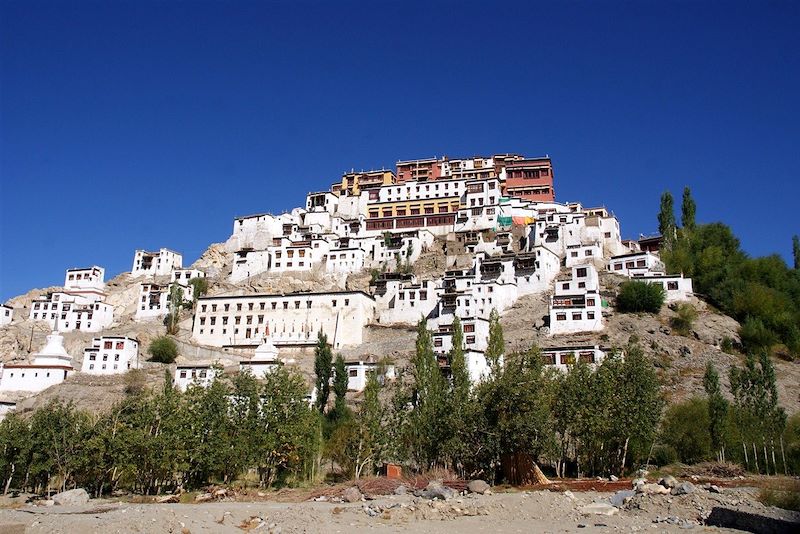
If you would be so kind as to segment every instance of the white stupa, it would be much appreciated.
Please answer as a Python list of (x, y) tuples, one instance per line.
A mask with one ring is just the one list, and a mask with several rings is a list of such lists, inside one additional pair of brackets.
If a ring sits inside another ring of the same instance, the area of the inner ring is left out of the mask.
[(265, 374), (273, 371), (283, 364), (278, 357), (279, 352), (273, 343), (268, 332), (263, 339), (261, 344), (256, 348), (253, 358), (249, 360), (240, 362), (240, 371), (248, 370), (257, 378), (263, 378)]
[(56, 366), (54, 367), (65, 366), (72, 367), (72, 358), (67, 352), (64, 347), (64, 338), (58, 331), (54, 330), (51, 334), (46, 337), (46, 344), (38, 353), (34, 354), (33, 365), (40, 366)]

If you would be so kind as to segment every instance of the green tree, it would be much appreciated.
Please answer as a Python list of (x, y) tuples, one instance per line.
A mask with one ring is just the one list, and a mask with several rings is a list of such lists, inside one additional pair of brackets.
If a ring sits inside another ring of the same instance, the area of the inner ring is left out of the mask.
[(150, 344), (148, 348), (148, 352), (151, 356), (150, 361), (167, 364), (173, 364), (178, 354), (178, 349), (174, 340), (166, 336), (161, 336), (154, 339)]
[(344, 360), (341, 354), (337, 354), (334, 365), (333, 391), (335, 396), (335, 401), (334, 408), (331, 419), (335, 421), (339, 420), (347, 416), (348, 409), (346, 402), (346, 395), (348, 387), (348, 375)]
[(695, 219), (696, 215), (696, 203), (692, 197), (689, 187), (684, 187), (682, 199), (681, 222), (684, 230), (689, 232), (693, 231), (696, 225)]
[(793, 261), (793, 265), (795, 270), (800, 270), (800, 236), (794, 235), (792, 239)]
[(662, 194), (660, 204), (660, 210), (658, 216), (658, 228), (659, 232), (663, 237), (665, 243), (670, 244), (674, 239), (676, 225), (674, 211), (674, 201), (671, 193), (667, 191)]
[(709, 404), (706, 399), (699, 397), (694, 397), (685, 401), (670, 405), (665, 412), (661, 425), (660, 442), (670, 447), (677, 452), (678, 458), (681, 462), (691, 464), (707, 460), (711, 456), (712, 442), (710, 433)]
[(538, 463), (540, 456), (554, 448), (555, 444), (550, 408), (551, 382), (546, 379), (538, 350), (534, 348), (527, 352), (509, 354), (502, 365), (494, 369), (489, 377), (478, 385), (476, 393), (481, 410), (483, 427), (480, 433), (485, 437), (480, 448), (486, 450), (485, 474), (493, 479), (494, 468), (502, 466), (504, 476), (508, 482), (515, 484), (534, 482), (529, 477), (530, 472), (527, 467)]
[(709, 431), (712, 446), (717, 455), (719, 461), (725, 461), (725, 446), (727, 434), (727, 426), (729, 406), (728, 401), (723, 397), (719, 383), (719, 376), (713, 363), (709, 361), (704, 374), (703, 383), (704, 389), (708, 398), (708, 409)]
[(187, 282), (193, 287), (192, 296), (192, 308), (196, 310), (196, 304), (198, 299), (202, 296), (206, 295), (208, 291), (209, 287), (209, 283), (207, 277), (195, 277), (191, 279)]
[(3, 495), (7, 494), (12, 485), (16, 488), (22, 487), (28, 467), (28, 459), (30, 455), (30, 429), (28, 423), (16, 413), (9, 413), (0, 424), (0, 475), (3, 485)]
[(650, 284), (646, 282), (635, 280), (630, 280), (621, 283), (616, 299), (616, 306), (617, 310), (623, 313), (637, 313), (641, 312), (654, 313), (658, 313), (663, 305), (665, 298), (665, 291), (662, 285), (658, 284)]
[(447, 385), (439, 367), (438, 362), (433, 350), (431, 335), (427, 328), (427, 321), (423, 318), (418, 322), (416, 348), (412, 363), (413, 384), (410, 399), (411, 408), (404, 422), (405, 438), (410, 456), (419, 466), (425, 469), (445, 463), (444, 445), (449, 440), (449, 428), (444, 422), (448, 417), (447, 394), (446, 396)]
[(496, 372), (500, 365), (505, 348), (504, 336), (502, 327), (497, 310), (493, 308), (490, 314), (489, 321), (489, 336), (485, 353), (486, 360), (492, 372)]
[(174, 283), (170, 286), (169, 299), (169, 313), (165, 319), (167, 327), (167, 334), (174, 335), (178, 334), (178, 326), (181, 316), (181, 312), (187, 304), (184, 299), (184, 291), (182, 286), (178, 283)]
[(318, 334), (317, 344), (315, 348), (315, 356), (314, 367), (316, 379), (317, 401), (317, 407), (320, 413), (324, 413), (330, 393), (330, 382), (332, 374), (332, 365), (333, 361), (332, 351), (326, 335), (320, 330)]

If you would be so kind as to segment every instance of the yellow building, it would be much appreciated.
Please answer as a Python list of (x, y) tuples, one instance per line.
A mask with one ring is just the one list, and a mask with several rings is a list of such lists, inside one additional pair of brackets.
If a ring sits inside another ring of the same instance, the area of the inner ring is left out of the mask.
[(331, 192), (338, 196), (344, 194), (351, 196), (356, 196), (360, 194), (362, 190), (375, 189), (385, 185), (391, 185), (396, 183), (396, 178), (394, 173), (389, 170), (376, 170), (378, 171), (358, 172), (345, 173), (342, 177), (341, 182), (334, 183), (331, 187)]

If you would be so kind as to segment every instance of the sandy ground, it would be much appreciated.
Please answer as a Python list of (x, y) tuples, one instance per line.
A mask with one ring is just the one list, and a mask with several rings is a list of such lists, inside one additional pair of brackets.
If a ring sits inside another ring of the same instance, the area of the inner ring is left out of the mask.
[(106, 500), (94, 500), (82, 507), (40, 506), (0, 509), (0, 532), (14, 532), (11, 525), (16, 525), (17, 532), (77, 533), (90, 532), (118, 533), (159, 532), (187, 534), (212, 533), (268, 532), (285, 534), (300, 533), (407, 532), (415, 533), (572, 532), (675, 532), (690, 530), (701, 532), (739, 532), (732, 530), (703, 526), (702, 520), (714, 506), (723, 505), (762, 513), (766, 508), (756, 501), (754, 488), (726, 488), (721, 495), (699, 489), (696, 493), (681, 496), (643, 495), (635, 498), (614, 515), (586, 515), (581, 508), (593, 502), (607, 502), (611, 492), (508, 491), (490, 495), (464, 495), (448, 501), (433, 501), (408, 495), (393, 495), (356, 503), (318, 502), (241, 502), (227, 501), (198, 504), (137, 504)]

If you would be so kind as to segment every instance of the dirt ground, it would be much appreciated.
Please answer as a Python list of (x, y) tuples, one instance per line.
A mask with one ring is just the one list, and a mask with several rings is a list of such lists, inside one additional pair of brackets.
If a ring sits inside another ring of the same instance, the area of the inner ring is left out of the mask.
[[(620, 488), (631, 488), (630, 480), (612, 483), (585, 481), (573, 484), (561, 484), (547, 490), (494, 489), (498, 492), (490, 495), (462, 494), (447, 501), (426, 499), (409, 494), (384, 496), (353, 503), (342, 503), (334, 494), (316, 498), (325, 500), (305, 500), (314, 492), (302, 491), (274, 494), (261, 494), (258, 502), (232, 500), (195, 504), (141, 504), (111, 500), (93, 500), (87, 505), (76, 507), (26, 505), (9, 498), (4, 499), (0, 513), (0, 532), (61, 533), (103, 532), (108, 533), (157, 532), (182, 534), (259, 532), (288, 534), (299, 533), (408, 532), (412, 533), (575, 532), (678, 532), (690, 529), (700, 532), (740, 532), (733, 530), (704, 526), (703, 521), (714, 506), (728, 506), (761, 513), (769, 510), (755, 499), (758, 490), (752, 487), (724, 487), (721, 494), (707, 491), (698, 484), (695, 492), (687, 495), (638, 495), (612, 515), (589, 514), (582, 508), (596, 502), (606, 502)], [(595, 488), (580, 492), (583, 487)]]

